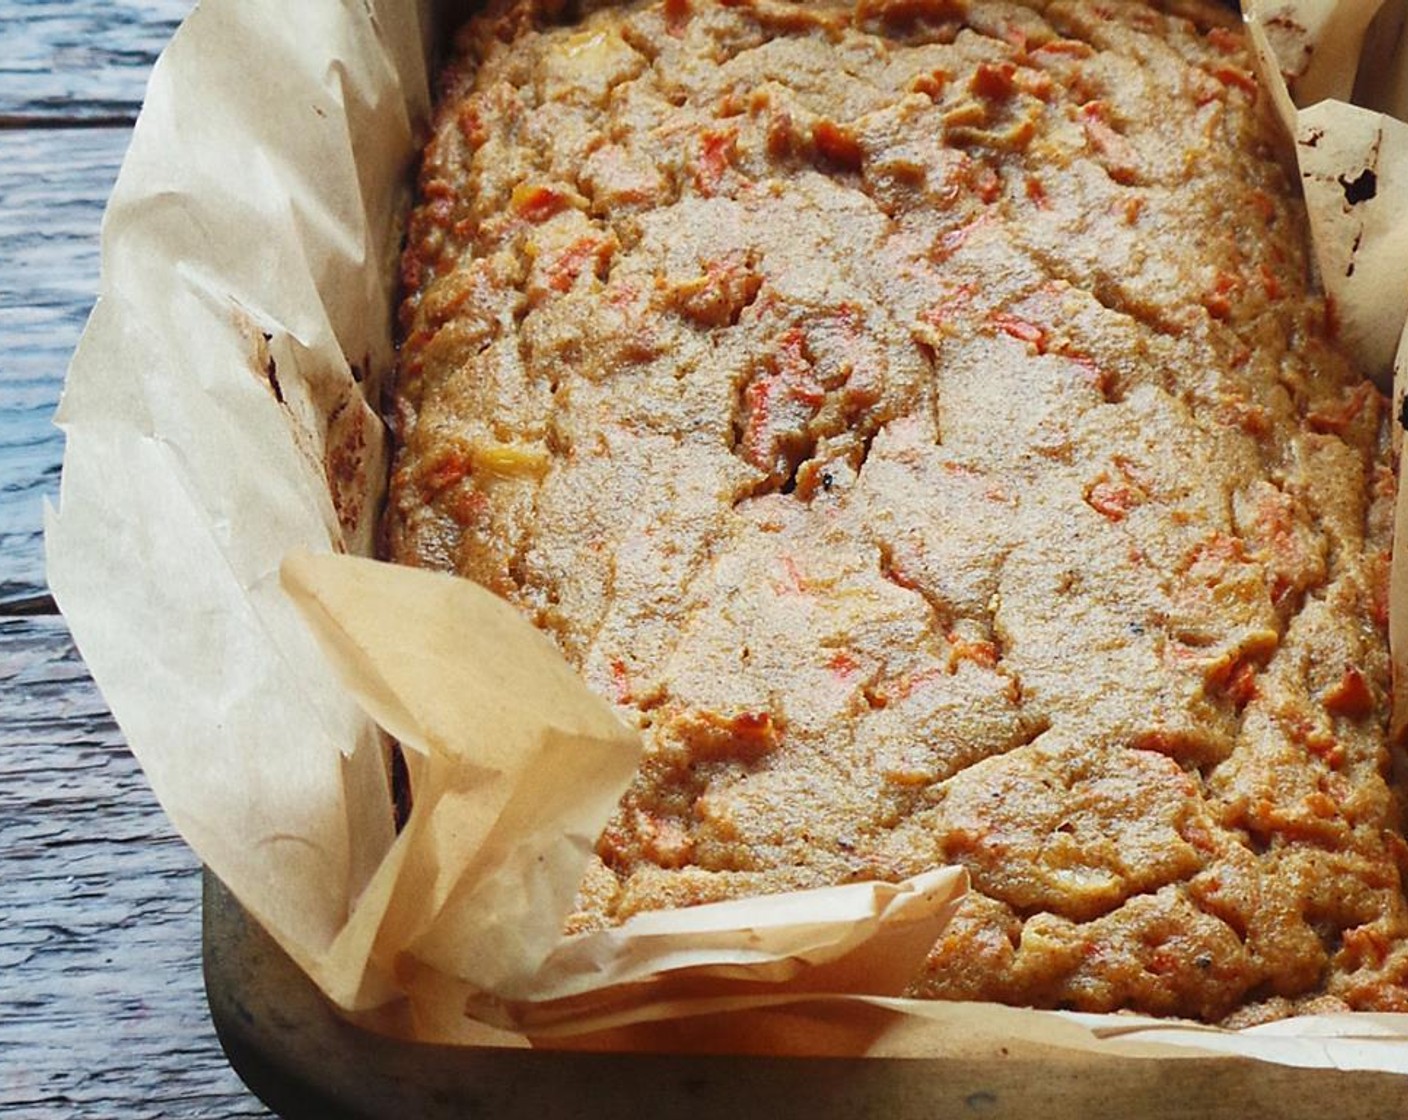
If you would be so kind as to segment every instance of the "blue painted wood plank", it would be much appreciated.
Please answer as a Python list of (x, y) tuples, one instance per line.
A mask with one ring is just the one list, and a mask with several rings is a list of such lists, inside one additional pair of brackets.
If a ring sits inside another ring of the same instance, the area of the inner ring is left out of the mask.
[(91, 121), (130, 122), (140, 107), (150, 66), (192, 4), (191, 0), (116, 0), (110, 3), (63, 0), (0, 0), (0, 125)]
[(125, 127), (84, 130), (0, 130), (0, 348), (0, 605), (37, 596), (43, 592), (41, 525), (43, 497), (56, 495), (63, 439), (50, 420), (58, 400), (67, 364), (95, 297), (98, 279), (98, 235), (102, 212), (130, 136)]
[(0, 918), (0, 1115), (36, 1118), (261, 1118), (269, 1115), (232, 1072), (214, 1036), (201, 982), (200, 868), (194, 856), (173, 833), (75, 651), (61, 618), (0, 619)]

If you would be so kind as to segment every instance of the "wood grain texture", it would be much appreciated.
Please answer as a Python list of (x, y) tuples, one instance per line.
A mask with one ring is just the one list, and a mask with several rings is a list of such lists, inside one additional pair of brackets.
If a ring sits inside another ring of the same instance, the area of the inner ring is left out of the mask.
[(63, 438), (51, 423), (67, 363), (95, 295), (98, 272), (97, 240), (102, 211), (128, 141), (127, 127), (94, 127), (135, 117), (151, 61), (192, 4), (187, 0), (0, 0), (0, 1009), (0, 1115), (31, 1117), (269, 1117), (233, 1074), (214, 1036), (201, 979), (200, 871), (193, 854), (175, 837), (57, 617), (2, 617), (44, 612), (40, 498), (56, 493)]
[(42, 591), (42, 498), (57, 494), (63, 435), (51, 423), (68, 361), (95, 297), (98, 280), (98, 233), (104, 206), (131, 134), (124, 127), (87, 130), (0, 130), (0, 299), (0, 604), (31, 598)]
[(0, 1114), (33, 1117), (268, 1117), (230, 1069), (213, 1035), (201, 981), (200, 870), (194, 856), (172, 832), (73, 647), (61, 619), (0, 620), (0, 827), (0, 1048)]
[(193, 4), (191, 0), (87, 0), (0, 0), (0, 127), (30, 124), (129, 122), (134, 119), (143, 98), (147, 77), (153, 62)]

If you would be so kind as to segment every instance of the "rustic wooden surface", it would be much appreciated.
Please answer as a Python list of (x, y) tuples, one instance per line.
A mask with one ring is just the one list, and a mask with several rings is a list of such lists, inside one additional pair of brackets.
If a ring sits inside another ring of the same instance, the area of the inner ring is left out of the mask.
[(155, 57), (192, 5), (191, 0), (2, 0), (0, 10), (0, 126), (31, 125), (63, 127), (100, 122), (131, 124), (141, 103), (148, 72)]
[[(169, 827), (47, 598), (42, 579), (41, 502), (56, 493), (62, 438), (49, 424), (66, 363), (97, 289), (97, 226), (155, 55), (190, 6), (190, 0), (0, 0), (0, 1115), (30, 1118), (250, 1118), (271, 1116), (231, 1072), (214, 1036), (201, 984), (200, 867)], [(1075, 1100), (1061, 1115), (1079, 1116), (1090, 1094), (1075, 1094), (1048, 1071), (1008, 1071), (1015, 1092), (1038, 1084), (1042, 1101)], [(1309, 1097), (1267, 1088), (1267, 1099), (1255, 1101), (1234, 1090), (1236, 1113), (1248, 1117), (1305, 1115)], [(997, 1115), (999, 1096), (985, 1089), (961, 1096), (932, 1114)], [(1314, 1102), (1314, 1114), (1353, 1117), (1394, 1114), (1350, 1093), (1333, 1110)], [(597, 1090), (607, 1102), (620, 1087), (613, 1064), (586, 1066), (573, 1076), (607, 1078)], [(1186, 1086), (1149, 1086), (1178, 1103)], [(702, 1079), (683, 1077), (680, 1093), (699, 1095)], [(1056, 1116), (1055, 1105), (1027, 1113)]]
[(191, 5), (187, 0), (0, 0), (0, 1009), (0, 1115), (23, 1117), (269, 1117), (230, 1069), (213, 1034), (201, 980), (200, 874), (197, 862), (170, 829), (46, 596), (42, 577), (41, 500), (56, 495), (63, 437), (50, 425), (65, 367), (96, 292), (98, 225), (156, 54)]
[(0, 605), (26, 599), (42, 587), (41, 498), (56, 492), (63, 436), (50, 422), (65, 367), (93, 300), (98, 274), (97, 232), (103, 208), (126, 146), (128, 129), (103, 127), (78, 130), (26, 128), (0, 131), (0, 317), (0, 517)]

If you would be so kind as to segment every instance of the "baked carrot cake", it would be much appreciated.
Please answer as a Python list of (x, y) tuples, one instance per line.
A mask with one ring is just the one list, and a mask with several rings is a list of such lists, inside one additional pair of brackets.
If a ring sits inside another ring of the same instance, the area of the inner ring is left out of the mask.
[(1392, 496), (1384, 401), (1336, 349), (1333, 310), (1313, 287), (1302, 205), (1234, 12), (1212, 3), (1115, 0), (918, 0), (560, 3), (520, 0), (493, 5), (464, 29), (443, 88), (404, 255), (404, 342), (392, 423), (399, 442), (385, 529), (389, 557), (474, 578), (521, 608), (646, 739), (646, 762), (600, 840), (573, 928), (616, 923), (642, 910), (964, 865), (974, 889), (911, 989), (913, 995), (1244, 1022), (1307, 1007), (1408, 1010), (1408, 933), (1401, 803), (1390, 778), (1386, 596)]

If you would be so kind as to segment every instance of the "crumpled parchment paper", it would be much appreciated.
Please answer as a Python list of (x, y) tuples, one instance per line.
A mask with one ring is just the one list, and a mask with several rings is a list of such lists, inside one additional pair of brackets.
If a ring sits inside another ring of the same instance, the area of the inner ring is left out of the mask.
[[(446, 7), (426, 1), (204, 0), (159, 63), (104, 225), (101, 296), (73, 363), (58, 419), (68, 435), (60, 508), (48, 516), (49, 579), (79, 646), (169, 816), (192, 847), (333, 1001), (371, 1027), (433, 1041), (535, 1040), (541, 1045), (924, 1056), (988, 1038), (1145, 1055), (1218, 1051), (1301, 1065), (1408, 1071), (1408, 1016), (1348, 1015), (1293, 1019), (1242, 1032), (1126, 1016), (1084, 1016), (894, 998), (965, 890), (963, 872), (939, 868), (901, 884), (863, 884), (640, 916), (619, 930), (565, 939), (558, 934), (592, 841), (631, 775), (640, 746), (527, 623), (471, 584), (352, 558), (371, 552), (387, 454), (375, 406), (391, 365), (397, 246)], [(1248, 12), (1271, 97), (1296, 143), (1324, 285), (1363, 368), (1381, 378), (1404, 365), (1403, 324), (1408, 311), (1408, 131), (1408, 67), (1401, 65), (1402, 2), (1254, 0)], [(393, 833), (384, 734), (402, 741), (417, 799), (403, 832)], [(1391, 629), (1401, 656), (1408, 613), (1396, 608)], [(1408, 594), (1395, 564), (1395, 603)]]

